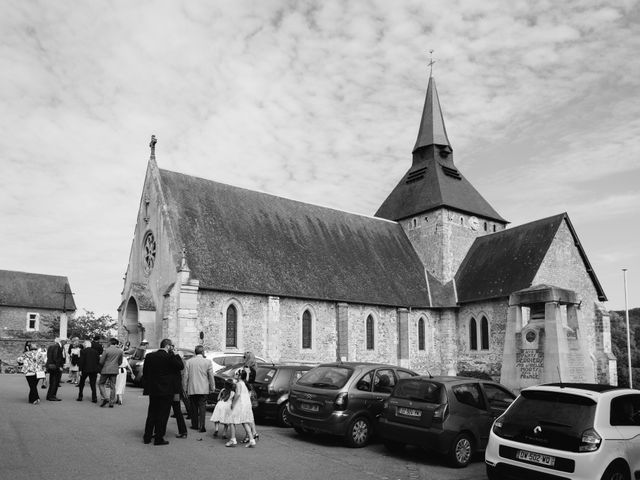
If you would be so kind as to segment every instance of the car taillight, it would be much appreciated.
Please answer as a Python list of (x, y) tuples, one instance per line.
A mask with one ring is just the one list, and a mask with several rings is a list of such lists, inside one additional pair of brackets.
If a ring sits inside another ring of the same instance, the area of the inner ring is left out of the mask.
[(446, 418), (449, 412), (448, 411), (448, 403), (447, 403), (439, 405), (435, 410), (434, 409), (432, 420), (434, 422), (443, 422)]
[(493, 433), (494, 433), (499, 436), (502, 436), (502, 430), (504, 423), (503, 418), (502, 416), (497, 418), (493, 424), (492, 429)]
[(346, 392), (341, 392), (336, 398), (334, 402), (334, 406), (335, 410), (345, 410), (347, 409), (348, 401), (348, 393)]
[(602, 439), (598, 433), (593, 429), (591, 428), (584, 431), (582, 435), (579, 447), (579, 452), (589, 452), (596, 451), (599, 447), (602, 441)]

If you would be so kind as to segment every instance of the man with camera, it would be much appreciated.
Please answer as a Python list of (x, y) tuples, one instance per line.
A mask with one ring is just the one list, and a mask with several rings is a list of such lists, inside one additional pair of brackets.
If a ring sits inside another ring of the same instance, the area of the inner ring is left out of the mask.
[(147, 354), (144, 361), (142, 382), (144, 389), (143, 394), (149, 396), (149, 405), (143, 438), (144, 444), (149, 444), (154, 437), (154, 445), (165, 445), (170, 443), (164, 439), (174, 393), (178, 393), (176, 382), (176, 374), (182, 370), (184, 366), (181, 358), (174, 353), (174, 345), (170, 339), (162, 339), (159, 350)]

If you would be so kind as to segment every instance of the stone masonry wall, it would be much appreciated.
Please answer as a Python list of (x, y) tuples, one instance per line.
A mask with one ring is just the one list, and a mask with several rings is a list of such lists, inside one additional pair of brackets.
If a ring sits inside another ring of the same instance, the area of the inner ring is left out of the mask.
[[(482, 371), (499, 380), (503, 353), (508, 309), (508, 301), (505, 299), (480, 302), (462, 306), (459, 311), (457, 322), (458, 337), (457, 342), (458, 349), (457, 372), (466, 371)], [(483, 316), (487, 318), (489, 327), (489, 349), (485, 350), (480, 349), (481, 344), (478, 336), (478, 350), (470, 350), (470, 332), (469, 327), (471, 318), (476, 318), (478, 335), (480, 331), (480, 323)]]

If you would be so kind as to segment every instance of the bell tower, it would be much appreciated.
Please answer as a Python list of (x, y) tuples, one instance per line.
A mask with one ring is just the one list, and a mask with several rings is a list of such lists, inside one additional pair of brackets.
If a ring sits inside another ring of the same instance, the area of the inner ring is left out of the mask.
[(412, 165), (377, 211), (374, 216), (400, 222), (427, 270), (441, 282), (446, 283), (452, 279), (473, 241), (479, 236), (503, 230), (508, 222), (499, 215), (462, 174), (453, 162), (453, 151), (447, 134), (434, 77), (430, 76), (421, 120), (416, 142), (412, 152)]

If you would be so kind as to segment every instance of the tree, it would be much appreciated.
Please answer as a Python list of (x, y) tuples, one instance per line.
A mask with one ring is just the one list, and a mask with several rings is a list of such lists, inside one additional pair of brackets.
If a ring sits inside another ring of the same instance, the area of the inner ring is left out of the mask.
[[(85, 310), (84, 314), (74, 318), (68, 318), (67, 334), (68, 338), (77, 337), (81, 339), (91, 339), (96, 336), (103, 337), (114, 335), (113, 331), (117, 326), (117, 322), (112, 319), (110, 315), (103, 315), (96, 317), (93, 311)], [(59, 333), (60, 321), (59, 315), (50, 320), (49, 325), (49, 333), (56, 335)]]
[[(616, 311), (610, 311), (611, 336), (612, 344), (612, 352), (617, 360), (618, 385), (624, 386), (628, 386), (628, 380), (629, 376), (628, 371), (627, 339), (626, 320), (624, 316), (624, 312)], [(630, 333), (631, 355), (631, 361), (633, 372), (634, 387), (640, 386), (640, 380), (639, 376), (640, 372), (640, 349), (638, 343), (640, 337), (636, 334), (637, 320), (633, 318), (630, 310)], [(636, 314), (640, 313), (640, 309), (636, 309)]]

